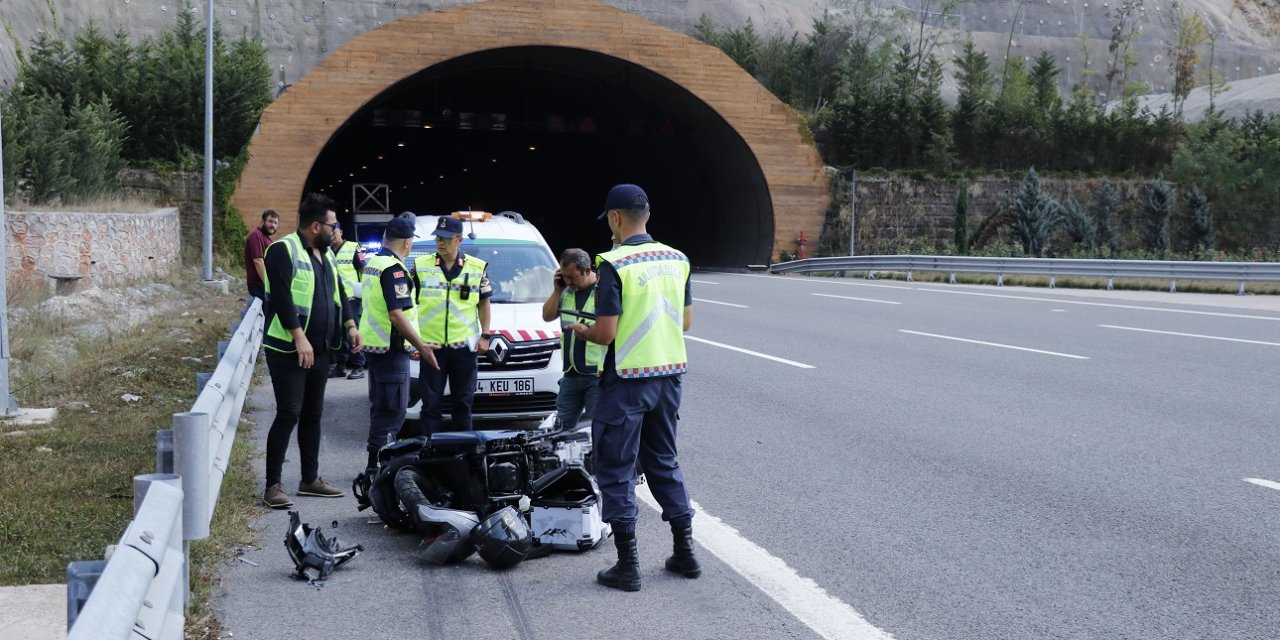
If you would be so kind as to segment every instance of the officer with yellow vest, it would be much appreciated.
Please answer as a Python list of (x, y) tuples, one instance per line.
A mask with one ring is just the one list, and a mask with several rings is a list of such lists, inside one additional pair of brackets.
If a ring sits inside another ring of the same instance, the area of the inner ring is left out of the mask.
[[(361, 276), (364, 266), (364, 257), (357, 242), (345, 240), (343, 230), (339, 228), (334, 230), (334, 242), (335, 262), (339, 277), (349, 298), (349, 303), (353, 317), (359, 324), (362, 309)], [(335, 353), (334, 362), (329, 372), (330, 378), (345, 377), (352, 380), (365, 378), (366, 359), (363, 351), (350, 352), (350, 343), (346, 343), (343, 349)]]
[(370, 423), (367, 445), (368, 457), (366, 469), (376, 467), (377, 451), (403, 426), (408, 403), (410, 376), (410, 352), (415, 350), (427, 369), (437, 367), (432, 348), (420, 338), (416, 322), (415, 285), (404, 262), (412, 248), (415, 228), (414, 217), (394, 217), (385, 228), (381, 251), (369, 258), (364, 268), (362, 287), (365, 308), (360, 323), (360, 333), (367, 352), (371, 394)]
[(484, 260), (461, 253), (463, 226), (461, 219), (441, 215), (433, 232), (436, 240), (437, 253), (416, 257), (414, 267), (418, 290), (417, 299), (418, 327), (423, 341), (441, 346), (435, 354), (440, 369), (420, 369), (420, 395), (422, 399), (422, 429), (428, 434), (443, 431), (442, 400), (446, 379), (450, 389), (452, 430), (472, 430), (472, 405), (477, 383), (478, 356), (487, 352), (489, 346), (490, 298), (492, 294)]
[(688, 368), (683, 333), (691, 327), (692, 317), (689, 261), (682, 252), (655, 241), (645, 230), (650, 215), (648, 195), (637, 185), (621, 184), (610, 189), (601, 219), (607, 219), (614, 237), (622, 240), (618, 247), (597, 257), (596, 324), (576, 323), (565, 328), (583, 339), (609, 346), (601, 369), (600, 392), (592, 424), (594, 472), (602, 493), (602, 518), (611, 524), (618, 556), (616, 565), (597, 574), (597, 582), (611, 588), (637, 592), (641, 587), (635, 531), (637, 508), (635, 498), (636, 462), (644, 470), (648, 486), (672, 529), (674, 554), (664, 562), (667, 571), (693, 579), (702, 573), (692, 547), (692, 509), (677, 458), (676, 426), (681, 397), (682, 376)]
[(334, 229), (339, 227), (335, 212), (337, 205), (323, 194), (308, 194), (299, 205), (298, 230), (272, 243), (264, 253), (268, 306), (263, 344), (274, 391), (277, 412), (267, 437), (265, 503), (274, 509), (293, 506), (281, 483), (282, 468), (292, 432), (296, 424), (301, 473), (298, 495), (341, 497), (344, 492), (324, 482), (317, 474), (323, 404), (331, 353), (343, 347), (343, 326), (354, 351), (362, 348), (362, 341), (346, 302), (347, 294), (337, 274), (330, 249)]
[[(563, 372), (557, 396), (557, 421), (561, 428), (572, 429), (584, 415), (590, 418), (598, 396), (598, 369), (604, 357), (605, 347), (579, 338), (571, 331), (564, 331), (561, 344)], [(589, 253), (581, 249), (569, 248), (560, 255), (559, 266), (553, 277), (553, 292), (543, 304), (542, 319), (549, 322), (559, 317), (561, 326), (576, 323), (590, 324), (594, 322), (596, 275), (592, 269)]]

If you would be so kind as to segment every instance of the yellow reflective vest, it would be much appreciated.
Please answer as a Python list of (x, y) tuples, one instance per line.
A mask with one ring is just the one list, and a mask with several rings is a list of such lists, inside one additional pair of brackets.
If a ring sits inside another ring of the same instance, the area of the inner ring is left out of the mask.
[[(394, 330), (381, 283), (381, 274), (388, 269), (399, 269), (408, 271), (404, 263), (396, 256), (389, 256), (378, 254), (368, 259), (365, 265), (362, 282), (363, 296), (363, 311), (359, 325), (362, 341), (366, 349), (375, 353), (385, 352), (391, 349)], [(412, 326), (416, 327), (416, 309), (412, 306), (401, 310)], [(412, 351), (411, 344), (401, 336), (404, 350)]]
[(355, 258), (359, 247), (358, 243), (346, 240), (335, 254), (335, 262), (338, 275), (342, 282), (349, 297), (356, 298), (361, 296), (356, 296), (357, 285), (361, 280), (361, 274), (357, 273), (355, 266)]
[[(285, 236), (269, 245), (263, 256), (272, 251), (284, 250), (288, 252), (292, 269), (289, 294), (299, 319), (299, 323), (305, 333), (309, 326), (316, 279), (313, 269), (310, 253), (303, 240), (296, 232)], [(264, 347), (278, 352), (289, 353), (297, 351), (292, 334), (285, 329), (278, 316), (272, 315), (271, 321), (263, 340)], [(333, 302), (335, 307), (334, 316), (341, 325), (342, 309), (338, 291), (338, 279), (331, 251), (322, 251), (322, 261), (334, 285)], [(334, 332), (335, 343), (328, 345), (329, 350), (341, 348), (342, 332)], [(272, 294), (269, 276), (264, 283), (266, 294)]]
[(685, 304), (685, 286), (691, 270), (688, 259), (682, 252), (656, 241), (637, 245), (624, 245), (597, 256), (597, 265), (607, 261), (613, 266), (621, 283), (622, 308), (613, 345), (615, 371), (620, 378), (636, 379), (678, 375), (687, 372), (687, 361), (683, 332), (683, 316)]
[(464, 346), (467, 341), (480, 336), (481, 330), (478, 308), (480, 301), (481, 286), (485, 276), (486, 263), (479, 258), (463, 255), (463, 265), (459, 274), (451, 282), (446, 279), (442, 268), (437, 265), (437, 254), (430, 254), (415, 258), (415, 269), (418, 284), (417, 303), (419, 333), (424, 342), (450, 347)]
[[(579, 338), (573, 331), (565, 331), (562, 335), (562, 347), (566, 364), (563, 371), (589, 375), (597, 375), (608, 347)], [(580, 322), (590, 325), (594, 321), (563, 312), (579, 312), (595, 315), (596, 291), (594, 285), (582, 309), (576, 309), (576, 292), (571, 288), (567, 288), (561, 293), (560, 316), (562, 324), (568, 322)], [(580, 362), (578, 355), (580, 347), (584, 352)]]

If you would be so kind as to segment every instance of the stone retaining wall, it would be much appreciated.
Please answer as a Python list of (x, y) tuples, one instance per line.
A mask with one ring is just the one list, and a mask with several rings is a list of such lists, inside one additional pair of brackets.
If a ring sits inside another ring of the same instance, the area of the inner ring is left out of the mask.
[(72, 288), (122, 285), (141, 278), (168, 276), (180, 264), (179, 219), (177, 208), (168, 208), (146, 213), (87, 213), (6, 211), (7, 267), (9, 288), (27, 289), (52, 286), (52, 275), (81, 276)]

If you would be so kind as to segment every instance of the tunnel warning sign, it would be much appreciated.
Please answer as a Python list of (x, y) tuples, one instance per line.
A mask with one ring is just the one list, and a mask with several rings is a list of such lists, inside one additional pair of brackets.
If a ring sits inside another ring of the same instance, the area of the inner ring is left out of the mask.
[(390, 213), (389, 188), (387, 184), (362, 183), (353, 185), (353, 212), (358, 213)]

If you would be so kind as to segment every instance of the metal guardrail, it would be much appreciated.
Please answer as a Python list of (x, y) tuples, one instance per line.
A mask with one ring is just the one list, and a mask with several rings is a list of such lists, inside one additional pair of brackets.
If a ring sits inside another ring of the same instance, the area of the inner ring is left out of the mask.
[(1055, 286), (1056, 276), (1078, 276), (1107, 278), (1107, 290), (1112, 290), (1114, 278), (1148, 278), (1170, 280), (1170, 292), (1177, 291), (1177, 280), (1239, 281), (1239, 294), (1244, 294), (1246, 282), (1280, 282), (1280, 263), (1172, 261), (1096, 259), (1018, 258), (951, 256), (881, 255), (877, 256), (849, 256), (810, 258), (770, 265), (771, 273), (866, 272), (872, 280), (876, 271), (905, 272), (910, 282), (914, 271), (950, 273), (949, 281), (955, 283), (955, 273), (975, 273), (998, 274), (997, 286), (1002, 286), (1005, 274), (1050, 276), (1050, 287)]
[(206, 538), (263, 337), (263, 310), (260, 301), (252, 298), (239, 322), (232, 326), (233, 338), (219, 344), (219, 362), (213, 374), (197, 374), (197, 398), (190, 411), (173, 415), (173, 429), (157, 432), (157, 473), (134, 477), (134, 518), (106, 561), (72, 562), (68, 567), (68, 640), (166, 640), (183, 638), (184, 613), (189, 591), (188, 542)]

